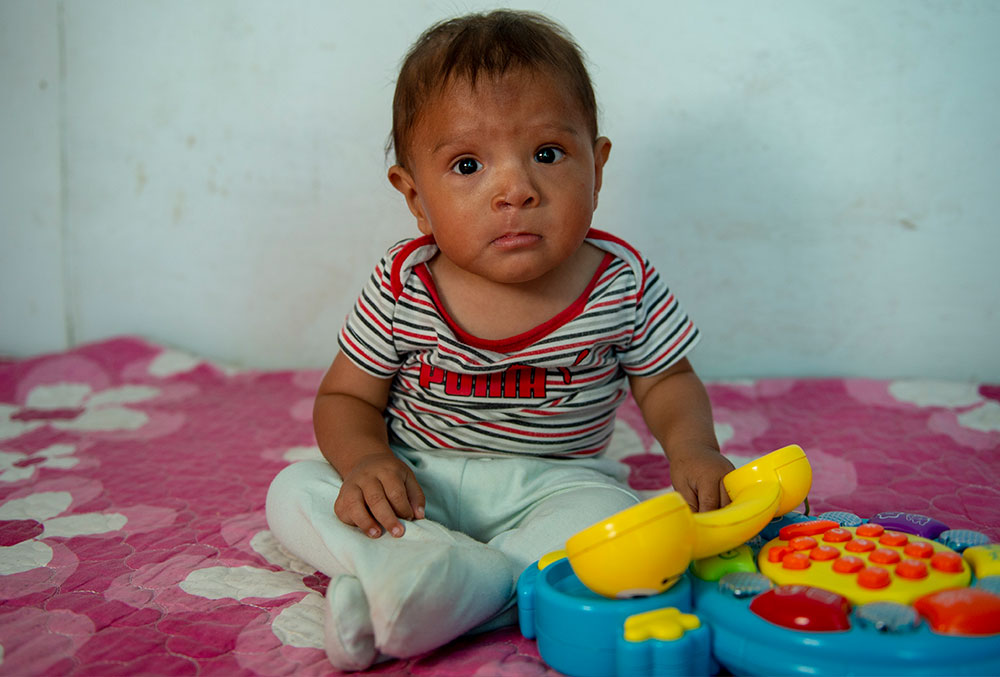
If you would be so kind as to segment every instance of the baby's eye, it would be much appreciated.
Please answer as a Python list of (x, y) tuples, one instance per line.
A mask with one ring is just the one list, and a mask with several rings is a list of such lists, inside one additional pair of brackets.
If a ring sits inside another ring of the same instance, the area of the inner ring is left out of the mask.
[(534, 156), (535, 162), (553, 164), (566, 155), (563, 151), (555, 147), (544, 147), (537, 151)]
[(464, 175), (470, 175), (475, 173), (482, 168), (482, 164), (473, 158), (466, 157), (459, 160), (452, 166), (452, 171)]

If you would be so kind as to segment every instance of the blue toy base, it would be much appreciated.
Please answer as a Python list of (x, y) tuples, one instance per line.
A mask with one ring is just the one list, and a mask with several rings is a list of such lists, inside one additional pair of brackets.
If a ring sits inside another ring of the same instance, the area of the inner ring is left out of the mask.
[(524, 571), (518, 582), (519, 627), (524, 637), (537, 639), (540, 654), (551, 667), (566, 674), (581, 677), (598, 677), (664, 674), (713, 674), (716, 669), (710, 658), (710, 640), (707, 628), (686, 632), (680, 641), (656, 641), (630, 642), (622, 638), (622, 629), (627, 619), (645, 612), (672, 607), (684, 612), (691, 611), (691, 583), (686, 575), (677, 584), (659, 595), (629, 599), (613, 600), (602, 597), (587, 589), (574, 574), (567, 559), (560, 559), (541, 570), (534, 564)]
[[(939, 543), (958, 552), (977, 546), (977, 555), (965, 554), (968, 561), (978, 560), (970, 589), (960, 588), (945, 591), (958, 600), (966, 590), (978, 603), (985, 598), (987, 606), (960, 611), (981, 628), (968, 635), (937, 628), (908, 604), (885, 602), (850, 604), (840, 594), (807, 585), (778, 585), (755, 570), (750, 553), (777, 536), (783, 527), (824, 518), (848, 527), (868, 522), (850, 514), (830, 513), (812, 519), (793, 513), (772, 522), (754, 541), (737, 549), (696, 563), (673, 587), (656, 596), (617, 600), (605, 598), (587, 589), (573, 572), (568, 559), (559, 559), (542, 569), (536, 564), (527, 568), (518, 581), (519, 622), (523, 636), (537, 639), (539, 654), (554, 669), (575, 677), (596, 677), (646, 675), (713, 675), (721, 668), (738, 675), (1000, 675), (1000, 563), (1000, 545), (981, 546), (988, 540), (976, 532), (942, 532), (934, 536)], [(894, 525), (899, 532), (914, 533), (927, 527), (928, 519), (918, 515), (904, 516), (918, 526)], [(762, 610), (766, 596), (777, 597), (776, 613), (784, 622)], [(817, 609), (819, 625), (810, 625), (810, 615)], [(813, 610), (798, 610), (802, 601)]]

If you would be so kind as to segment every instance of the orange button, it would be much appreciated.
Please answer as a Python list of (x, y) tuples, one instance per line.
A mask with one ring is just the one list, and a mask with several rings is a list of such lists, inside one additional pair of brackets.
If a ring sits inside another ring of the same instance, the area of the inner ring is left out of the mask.
[(815, 539), (809, 536), (800, 536), (794, 538), (789, 541), (789, 545), (792, 549), (797, 551), (802, 550), (809, 550), (816, 547), (817, 543)]
[(934, 553), (934, 548), (930, 543), (923, 541), (908, 543), (904, 548), (903, 551), (908, 557), (924, 559), (930, 558)]
[(1000, 634), (1000, 597), (980, 588), (952, 588), (929, 594), (916, 600), (913, 606), (928, 622), (935, 632), (952, 635), (976, 635), (980, 636)]
[(942, 551), (933, 555), (930, 560), (932, 568), (944, 573), (959, 573), (963, 571), (963, 565), (961, 556), (954, 552), (948, 551)]
[(858, 536), (867, 537), (879, 537), (885, 531), (884, 527), (878, 524), (866, 523), (857, 527), (856, 532)]
[(889, 572), (885, 569), (881, 567), (866, 567), (858, 575), (857, 582), (862, 587), (870, 589), (879, 589), (888, 586), (891, 580)]
[(826, 542), (845, 542), (851, 540), (852, 536), (848, 530), (841, 528), (836, 528), (828, 531), (823, 534), (823, 540)]
[(789, 540), (801, 536), (814, 536), (832, 529), (838, 527), (838, 523), (831, 520), (816, 520), (814, 521), (800, 522), (787, 525), (780, 529), (778, 536), (781, 540)]
[(827, 561), (835, 559), (840, 556), (840, 552), (836, 547), (825, 545), (821, 545), (812, 549), (809, 554), (810, 558), (817, 561)]
[(845, 549), (851, 552), (868, 552), (874, 550), (876, 546), (874, 542), (863, 538), (856, 538), (845, 544)]
[(928, 577), (928, 572), (926, 564), (922, 561), (915, 559), (904, 559), (896, 566), (895, 571), (896, 575), (902, 578), (913, 580), (918, 580)]
[(902, 547), (906, 545), (909, 540), (907, 535), (899, 532), (892, 531), (888, 531), (883, 534), (878, 542), (882, 545), (896, 547)]
[(768, 561), (774, 563), (780, 562), (786, 555), (792, 552), (790, 548), (782, 546), (772, 546), (768, 551), (767, 555), (768, 557)]
[(807, 554), (803, 552), (795, 552), (786, 555), (782, 560), (782, 567), (786, 569), (797, 570), (803, 570), (810, 567), (811, 563)]
[(845, 556), (836, 560), (832, 567), (835, 572), (846, 574), (852, 574), (857, 572), (864, 568), (864, 563), (860, 558), (853, 556)]
[(870, 562), (878, 564), (896, 564), (901, 560), (901, 556), (897, 551), (887, 548), (878, 548), (870, 553), (869, 558)]

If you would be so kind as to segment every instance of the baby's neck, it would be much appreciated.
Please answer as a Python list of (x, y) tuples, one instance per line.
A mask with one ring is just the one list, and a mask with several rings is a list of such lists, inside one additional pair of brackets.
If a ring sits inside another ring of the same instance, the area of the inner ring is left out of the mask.
[(586, 242), (564, 267), (545, 279), (521, 284), (502, 284), (485, 279), (457, 268), (439, 254), (428, 263), (439, 298), (453, 321), (466, 332), (478, 338), (490, 341), (507, 339), (527, 332), (549, 321), (573, 304), (588, 287), (603, 259), (605, 253)]

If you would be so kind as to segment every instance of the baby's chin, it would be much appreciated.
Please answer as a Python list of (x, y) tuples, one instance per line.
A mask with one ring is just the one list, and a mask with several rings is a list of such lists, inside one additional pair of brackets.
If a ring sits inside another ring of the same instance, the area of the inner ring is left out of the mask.
[(500, 269), (480, 272), (480, 276), (494, 283), (498, 284), (515, 286), (520, 285), (527, 285), (542, 282), (553, 269), (549, 267), (535, 266), (510, 266)]

